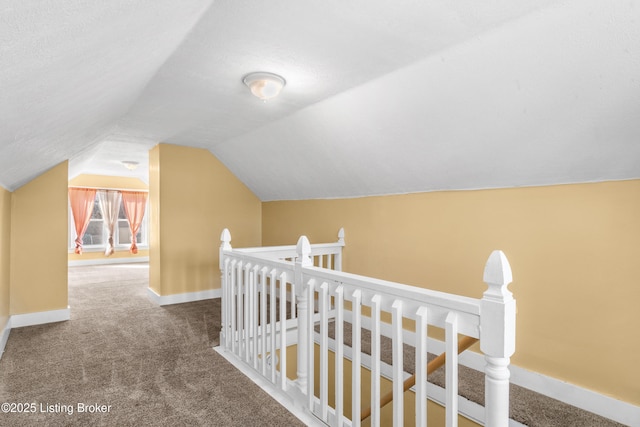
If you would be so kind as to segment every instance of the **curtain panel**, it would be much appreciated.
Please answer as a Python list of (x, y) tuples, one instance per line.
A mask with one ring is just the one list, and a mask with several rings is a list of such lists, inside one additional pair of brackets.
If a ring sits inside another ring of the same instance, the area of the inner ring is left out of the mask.
[(109, 256), (113, 254), (115, 250), (114, 245), (114, 234), (117, 223), (121, 200), (121, 195), (119, 191), (115, 190), (100, 190), (97, 194), (105, 228), (108, 234), (108, 240), (105, 252), (105, 256)]
[(82, 240), (90, 221), (94, 206), (96, 194), (96, 189), (74, 188), (69, 188), (69, 197), (71, 210), (73, 215), (76, 234), (75, 245), (75, 254), (82, 254)]
[(122, 191), (122, 200), (125, 212), (130, 225), (131, 237), (131, 243), (130, 252), (134, 254), (138, 254), (137, 241), (137, 234), (141, 226), (145, 211), (148, 193), (144, 192)]

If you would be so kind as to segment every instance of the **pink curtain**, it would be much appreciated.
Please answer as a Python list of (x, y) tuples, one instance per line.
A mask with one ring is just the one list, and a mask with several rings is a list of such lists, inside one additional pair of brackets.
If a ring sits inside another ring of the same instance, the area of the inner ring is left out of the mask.
[(108, 233), (108, 242), (105, 251), (105, 256), (109, 256), (114, 253), (114, 231), (117, 223), (120, 206), (120, 202), (121, 196), (119, 191), (115, 190), (102, 190), (97, 193), (100, 208), (104, 222), (104, 225)]
[(122, 191), (122, 200), (124, 207), (125, 213), (130, 224), (131, 236), (132, 234), (130, 252), (137, 255), (138, 250), (136, 245), (137, 241), (136, 237), (141, 225), (144, 215), (148, 193), (144, 192)]
[(89, 224), (93, 210), (96, 193), (96, 189), (74, 188), (69, 188), (69, 198), (74, 220), (76, 234), (77, 236), (75, 240), (75, 254), (82, 254), (82, 239)]

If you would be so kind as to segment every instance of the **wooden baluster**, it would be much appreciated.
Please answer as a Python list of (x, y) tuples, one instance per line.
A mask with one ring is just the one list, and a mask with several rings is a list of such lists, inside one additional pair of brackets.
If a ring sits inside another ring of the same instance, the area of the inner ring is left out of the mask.
[(229, 259), (224, 257), (224, 252), (233, 250), (230, 243), (231, 237), (229, 230), (225, 228), (222, 232), (220, 237), (221, 243), (219, 251), (219, 266), (221, 270), (221, 287), (222, 291), (221, 312), (221, 330), (219, 339), (220, 343), (223, 347), (228, 348), (227, 338), (229, 325), (229, 287), (230, 285), (228, 281), (229, 269)]
[(334, 322), (335, 332), (334, 334), (336, 347), (335, 354), (335, 404), (336, 424), (341, 427), (344, 421), (343, 417), (344, 409), (344, 290), (341, 284), (335, 289), (335, 309), (336, 313)]
[(307, 365), (308, 359), (307, 354), (309, 351), (314, 352), (313, 345), (309, 348), (308, 342), (313, 343), (313, 333), (311, 333), (311, 339), (309, 342), (309, 325), (308, 306), (310, 302), (307, 295), (307, 290), (304, 281), (303, 268), (308, 267), (312, 265), (311, 254), (311, 246), (306, 236), (301, 236), (297, 243), (296, 249), (297, 255), (295, 263), (295, 276), (294, 280), (295, 284), (298, 314), (297, 315), (297, 334), (298, 332), (296, 385), (303, 394), (307, 392), (307, 385), (309, 369)]
[(230, 284), (229, 288), (230, 310), (230, 334), (227, 341), (227, 347), (231, 346), (230, 347), (232, 352), (236, 353), (237, 331), (237, 325), (236, 321), (237, 317), (237, 301), (236, 292), (237, 286), (236, 282), (237, 276), (236, 274), (237, 270), (237, 261), (233, 260), (230, 265)]
[[(310, 280), (307, 284), (307, 299), (308, 303), (307, 318), (307, 322), (306, 326), (307, 330), (306, 355), (307, 360), (306, 367), (310, 372), (314, 373), (314, 348), (315, 344), (314, 333), (315, 333), (314, 329), (315, 295), (315, 280)], [(313, 413), (315, 400), (314, 397), (314, 374), (307, 376), (307, 391), (306, 389), (308, 409)]]
[(361, 303), (362, 295), (360, 290), (355, 290), (352, 295), (352, 308), (353, 312), (352, 321), (352, 421), (352, 427), (358, 427), (362, 424), (359, 415), (361, 412), (361, 349)]
[(427, 334), (428, 314), (428, 310), (425, 306), (421, 306), (417, 311), (416, 316), (416, 339), (415, 360), (416, 364), (415, 371), (416, 390), (415, 394), (416, 420), (415, 426), (425, 426), (427, 423), (427, 371), (427, 343), (428, 339)]
[(297, 311), (298, 311), (297, 303), (296, 299), (296, 295), (297, 289), (296, 291), (295, 277), (293, 282), (289, 283), (290, 291), (288, 295), (289, 295), (290, 301), (289, 299), (290, 313), (290, 319), (296, 319), (298, 315)]
[(481, 323), (480, 327), (481, 335), (480, 344), (481, 350), (485, 355), (486, 364), (485, 371), (485, 424), (494, 427), (507, 427), (509, 422), (509, 361), (515, 350), (515, 317), (516, 305), (511, 292), (506, 288), (512, 280), (512, 273), (508, 260), (502, 251), (494, 251), (490, 256), (485, 266), (483, 279), (488, 286), (481, 301)]
[(276, 281), (276, 271), (274, 268), (270, 273), (270, 297), (269, 295), (270, 303), (270, 331), (271, 343), (270, 350), (271, 372), (271, 381), (274, 385), (276, 382), (276, 360), (277, 338), (277, 334), (276, 325), (277, 321), (276, 316), (277, 300)]
[(380, 361), (381, 353), (381, 342), (380, 338), (381, 332), (381, 295), (376, 295), (372, 297), (371, 310), (372, 327), (371, 334), (371, 409), (371, 427), (378, 427), (381, 421), (380, 417), (381, 411), (380, 403), (381, 393), (380, 377), (381, 371)]
[(228, 343), (227, 338), (229, 331), (229, 300), (230, 296), (229, 269), (230, 260), (227, 257), (222, 262), (221, 287), (222, 292), (221, 305), (221, 330), (219, 338), (220, 345), (227, 349)]
[(259, 356), (258, 358), (259, 352), (259, 312), (260, 314), (259, 305), (259, 279), (258, 272), (261, 266), (255, 265), (251, 273), (252, 279), (251, 287), (252, 285), (252, 331), (253, 365), (254, 369), (258, 370)]
[(393, 423), (394, 427), (399, 427), (403, 426), (404, 404), (403, 386), (404, 380), (403, 360), (402, 313), (402, 301), (396, 299), (392, 305), (392, 347), (393, 395)]
[(320, 330), (320, 393), (321, 415), (321, 420), (327, 421), (328, 411), (328, 379), (329, 375), (328, 362), (328, 292), (328, 283), (324, 281), (320, 287), (319, 298)]
[(243, 327), (244, 339), (243, 350), (244, 360), (248, 365), (250, 361), (250, 322), (251, 310), (250, 303), (251, 297), (250, 293), (251, 288), (250, 281), (250, 273), (251, 263), (245, 263), (243, 271), (243, 282), (244, 308), (243, 306), (244, 318)]
[(237, 317), (236, 321), (237, 339), (237, 353), (238, 357), (242, 358), (243, 334), (244, 330), (243, 323), (243, 308), (244, 304), (243, 283), (243, 265), (242, 261), (239, 261), (236, 266), (236, 285), (237, 283), (236, 292), (236, 302), (237, 306), (236, 311)]
[(338, 271), (342, 271), (342, 251), (343, 251), (342, 247), (344, 247), (345, 243), (345, 238), (344, 240), (345, 235), (344, 228), (340, 228), (339, 232), (338, 233), (338, 242), (336, 242), (342, 246), (339, 250), (335, 255), (334, 262), (334, 270)]
[(254, 287), (252, 271), (253, 266), (249, 264), (245, 269), (245, 275), (246, 279), (245, 284), (245, 296), (246, 300), (245, 311), (246, 320), (245, 327), (245, 335), (246, 349), (245, 362), (250, 363), (252, 359), (253, 349), (253, 319), (254, 315), (253, 296), (253, 291)]
[(458, 318), (456, 313), (450, 312), (447, 316), (445, 321), (446, 373), (445, 385), (446, 391), (445, 407), (446, 415), (446, 427), (457, 427), (458, 423)]
[(260, 295), (260, 325), (261, 359), (262, 363), (261, 368), (262, 375), (266, 377), (267, 359), (267, 340), (268, 336), (267, 321), (267, 279), (266, 275), (267, 271), (267, 267), (261, 268), (260, 277), (261, 286)]
[(286, 273), (282, 272), (279, 279), (280, 293), (280, 316), (279, 316), (280, 332), (280, 386), (283, 391), (286, 391), (287, 387), (286, 365), (287, 357), (286, 359), (287, 338), (287, 327), (286, 323), (287, 319), (286, 312), (287, 282), (286, 277)]

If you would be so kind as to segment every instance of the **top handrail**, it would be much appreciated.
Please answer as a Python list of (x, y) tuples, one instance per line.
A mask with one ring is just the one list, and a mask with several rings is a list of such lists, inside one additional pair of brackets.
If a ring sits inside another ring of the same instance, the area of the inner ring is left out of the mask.
[(431, 305), (438, 305), (450, 309), (475, 315), (480, 315), (480, 299), (473, 298), (409, 285), (346, 272), (331, 270), (319, 267), (310, 266), (302, 268), (304, 273), (317, 279), (332, 281), (349, 285), (362, 289), (362, 290), (394, 297), (413, 300), (419, 302), (427, 302)]
[[(485, 266), (484, 279), (489, 288), (484, 294), (482, 299), (468, 297), (365, 276), (314, 266), (302, 266), (303, 275), (310, 276), (317, 280), (339, 283), (359, 288), (366, 292), (383, 294), (388, 296), (442, 307), (448, 309), (479, 316), (481, 312), (482, 301), (491, 302), (513, 301), (512, 294), (508, 291), (507, 286), (512, 280), (510, 266), (502, 251), (494, 251)], [(226, 251), (255, 260), (270, 261), (280, 261), (280, 266), (292, 267), (294, 259), (298, 256), (298, 249), (296, 245), (231, 249), (229, 232), (226, 228), (221, 235), (222, 244), (220, 249)], [(338, 235), (338, 241), (333, 243), (310, 244), (311, 256), (316, 255), (318, 249), (337, 247), (341, 249), (345, 246), (344, 235), (344, 229), (340, 228)], [(281, 255), (277, 257), (259, 256), (263, 254), (277, 254)], [(292, 261), (284, 261), (289, 257)]]
[[(443, 308), (445, 310), (454, 310), (460, 313), (466, 313), (479, 319), (482, 304), (480, 299), (433, 290), (361, 275), (354, 274), (325, 268), (308, 265), (301, 267), (301, 272), (305, 277), (317, 280), (343, 284), (363, 291), (363, 297), (366, 301), (368, 294), (379, 294), (403, 300), (410, 304), (426, 304)], [(260, 262), (267, 265), (271, 264), (272, 268), (284, 268), (290, 270), (294, 265), (293, 260), (299, 256), (297, 245), (232, 249), (231, 254), (253, 263)], [(310, 245), (311, 251), (310, 256), (317, 255), (318, 250), (335, 247), (341, 250), (344, 246), (344, 230), (340, 229), (338, 241), (333, 243), (325, 243)], [(231, 237), (224, 234), (223, 246), (229, 243)], [(477, 330), (468, 330), (469, 335), (478, 336)], [(478, 324), (476, 320), (473, 324)]]
[[(277, 254), (281, 257), (286, 258), (295, 258), (297, 255), (297, 245), (281, 245), (279, 246), (269, 246), (237, 248), (233, 248), (233, 251), (243, 253), (266, 254)], [(336, 248), (336, 253), (341, 248), (345, 247), (344, 232), (344, 228), (341, 228), (338, 232), (338, 240), (335, 242), (311, 244), (311, 255), (325, 254), (330, 253), (321, 249), (329, 249)], [(223, 233), (220, 239), (224, 242), (223, 238), (228, 238), (227, 243), (230, 242), (230, 235)]]
[[(271, 260), (275, 259), (294, 262), (299, 258), (299, 250), (298, 245), (288, 245), (264, 247), (234, 248), (231, 245), (231, 235), (228, 229), (224, 229), (221, 234), (220, 261), (225, 253), (233, 253), (239, 255), (249, 255)], [(308, 256), (312, 257), (321, 266), (324, 264), (331, 267), (335, 270), (342, 270), (342, 254), (345, 246), (344, 231), (342, 227), (338, 232), (338, 240), (335, 242), (327, 243), (309, 244), (307, 239), (309, 250)], [(323, 262), (326, 255), (326, 264)]]

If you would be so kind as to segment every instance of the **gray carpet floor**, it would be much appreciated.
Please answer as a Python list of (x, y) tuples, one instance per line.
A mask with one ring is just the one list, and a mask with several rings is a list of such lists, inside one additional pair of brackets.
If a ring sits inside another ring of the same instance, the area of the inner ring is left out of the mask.
[[(71, 267), (69, 271), (69, 303), (71, 307), (71, 321), (13, 329), (0, 364), (0, 402), (36, 404), (36, 413), (0, 413), (0, 426), (272, 426), (294, 426), (303, 424), (211, 348), (217, 343), (220, 326), (219, 299), (160, 307), (147, 298), (148, 266), (144, 264), (126, 264), (117, 266)], [(78, 413), (78, 403), (89, 405), (111, 405), (107, 413)]]

